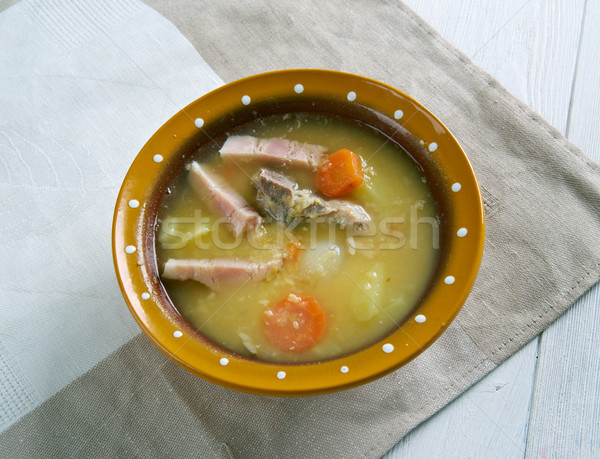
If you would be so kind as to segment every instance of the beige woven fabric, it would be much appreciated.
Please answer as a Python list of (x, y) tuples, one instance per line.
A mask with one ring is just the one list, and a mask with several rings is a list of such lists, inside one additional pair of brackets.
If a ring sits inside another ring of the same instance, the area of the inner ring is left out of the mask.
[(483, 190), (487, 221), (486, 249), (479, 278), (468, 302), (447, 332), (426, 352), (399, 371), (363, 387), (322, 397), (282, 399), (242, 394), (204, 382), (169, 362), (144, 336), (138, 336), (0, 436), (0, 451), (17, 456), (49, 455), (99, 457), (137, 455), (145, 457), (378, 457), (420, 422), (424, 421), (539, 333), (600, 277), (600, 168), (451, 45), (400, 2), (394, 0), (325, 2), (312, 0), (302, 2), (255, 0), (232, 6), (227, 2), (196, 1), (147, 2), (173, 22), (225, 82), (268, 70), (299, 67), (327, 68), (357, 73), (389, 83), (416, 98), (438, 116), (456, 136), (472, 162)]

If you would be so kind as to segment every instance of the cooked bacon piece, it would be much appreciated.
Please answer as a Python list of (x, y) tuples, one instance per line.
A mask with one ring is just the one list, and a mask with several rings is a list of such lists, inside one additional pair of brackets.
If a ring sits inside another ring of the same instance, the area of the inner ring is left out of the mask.
[(279, 138), (275, 138), (263, 139), (250, 136), (233, 136), (228, 137), (220, 151), (221, 156), (236, 159), (254, 159), (263, 160), (276, 163), (284, 163), (294, 166), (308, 167), (316, 169), (325, 158), (325, 147)]
[(179, 280), (195, 280), (216, 291), (222, 290), (226, 288), (241, 285), (248, 281), (257, 281), (264, 280), (281, 268), (283, 261), (283, 257), (261, 263), (252, 262), (244, 260), (224, 259), (193, 259), (183, 260), (169, 259), (165, 264), (162, 277), (166, 279)]
[(238, 193), (228, 187), (206, 171), (196, 162), (192, 162), (190, 169), (189, 182), (198, 193), (207, 194), (215, 213), (225, 217), (232, 227), (233, 232), (236, 237), (241, 236), (244, 232), (257, 227), (262, 223), (262, 219), (258, 213), (253, 209), (249, 205)]

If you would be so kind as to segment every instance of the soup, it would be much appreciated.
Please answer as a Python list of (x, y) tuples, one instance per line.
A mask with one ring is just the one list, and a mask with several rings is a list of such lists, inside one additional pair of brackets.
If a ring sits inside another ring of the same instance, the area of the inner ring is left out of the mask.
[(439, 252), (439, 211), (423, 172), (402, 147), (367, 126), (335, 115), (298, 112), (256, 118), (199, 147), (163, 201), (157, 224), (156, 251), (161, 280), (175, 307), (200, 333), (222, 347), (249, 358), (280, 362), (310, 362), (330, 359), (360, 350), (396, 329), (422, 297), (436, 268)]

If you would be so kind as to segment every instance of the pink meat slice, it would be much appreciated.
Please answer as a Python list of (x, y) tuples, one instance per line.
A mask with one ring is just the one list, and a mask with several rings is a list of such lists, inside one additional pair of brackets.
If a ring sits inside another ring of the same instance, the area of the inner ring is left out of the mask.
[(249, 205), (238, 193), (224, 185), (215, 177), (209, 173), (197, 162), (192, 162), (190, 169), (189, 180), (194, 189), (201, 194), (207, 194), (212, 204), (214, 211), (223, 217), (225, 217), (230, 224), (236, 237), (240, 236), (249, 230), (257, 227), (262, 223), (262, 219), (258, 213), (253, 209)]
[(230, 157), (236, 159), (256, 159), (279, 163), (285, 163), (295, 166), (301, 166), (316, 169), (326, 157), (325, 152), (328, 150), (324, 147), (281, 138), (273, 138), (263, 139), (250, 136), (234, 136), (228, 137), (221, 149), (220, 154), (224, 157)]
[(263, 280), (280, 269), (283, 263), (283, 258), (260, 263), (243, 260), (223, 259), (214, 259), (210, 260), (204, 259), (195, 260), (191, 259), (183, 260), (169, 259), (165, 264), (162, 277), (166, 279), (181, 280), (194, 280), (203, 284), (215, 291), (244, 284), (245, 282)]

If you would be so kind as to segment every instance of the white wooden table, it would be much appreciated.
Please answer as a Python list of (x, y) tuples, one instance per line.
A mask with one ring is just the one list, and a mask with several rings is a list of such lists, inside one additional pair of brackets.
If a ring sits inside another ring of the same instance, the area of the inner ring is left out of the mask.
[[(600, 293), (597, 285), (550, 328), (484, 379), (439, 413), (413, 431), (393, 448), (384, 458), (509, 458), (526, 456), (535, 458), (600, 457), (600, 394), (598, 376), (600, 368), (600, 339), (595, 330), (600, 330)], [(600, 0), (404, 0), (455, 45), (496, 78), (514, 94), (538, 112), (595, 160), (600, 161), (600, 131), (597, 120), (600, 113), (600, 28)], [(16, 0), (0, 0), (1, 10)]]
[[(497, 458), (530, 457), (535, 458), (600, 457), (600, 337), (600, 290), (597, 285), (541, 335), (447, 407), (417, 428), (395, 446), (384, 458)], [(511, 92), (535, 110), (596, 161), (600, 160), (600, 127), (598, 122), (600, 111), (600, 0), (403, 0), (451, 42), (502, 83)]]

